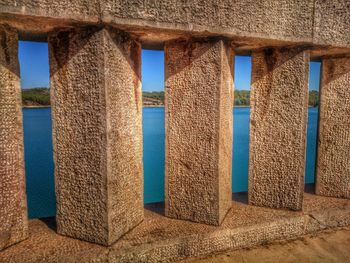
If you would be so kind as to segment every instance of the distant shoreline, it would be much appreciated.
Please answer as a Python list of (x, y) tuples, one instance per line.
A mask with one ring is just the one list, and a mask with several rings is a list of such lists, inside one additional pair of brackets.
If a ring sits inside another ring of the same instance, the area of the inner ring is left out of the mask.
[[(28, 109), (43, 108), (51, 108), (51, 105), (32, 105), (30, 106), (26, 105), (21, 107), (24, 109)], [(143, 107), (147, 108), (151, 108), (151, 107), (153, 108), (164, 107), (164, 105), (143, 105)]]
[[(26, 109), (26, 108), (30, 109), (37, 108), (51, 108), (51, 106), (49, 105), (38, 105), (34, 106), (22, 106), (22, 108)], [(143, 105), (144, 108), (160, 108), (164, 107), (164, 105)], [(250, 106), (248, 105), (234, 105), (234, 108), (250, 108)], [(318, 108), (318, 106), (308, 106), (308, 108)]]
[[(50, 92), (48, 88), (34, 88), (30, 89), (22, 89), (22, 100), (24, 108), (46, 108), (50, 107)], [(164, 107), (165, 99), (165, 91), (142, 91), (142, 101), (143, 107), (147, 108), (154, 107)], [(232, 103), (234, 106), (234, 108), (250, 108), (250, 90), (234, 90), (234, 100)], [(308, 103), (309, 107), (313, 107), (319, 103), (319, 92), (311, 90), (313, 91), (309, 91), (309, 98)]]
[(32, 106), (24, 105), (26, 106), (22, 106), (22, 108), (51, 108), (51, 105), (30, 105)]

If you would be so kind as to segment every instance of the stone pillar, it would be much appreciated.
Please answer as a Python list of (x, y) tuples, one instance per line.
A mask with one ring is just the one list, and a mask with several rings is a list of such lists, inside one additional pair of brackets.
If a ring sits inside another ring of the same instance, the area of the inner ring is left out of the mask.
[(252, 52), (252, 76), (251, 99), (249, 183), (249, 204), (274, 208), (284, 208), (294, 210), (300, 210), (302, 206), (304, 186), (304, 172), (306, 152), (306, 132), (308, 101), (308, 75), (309, 53), (300, 48), (285, 48), (281, 49), (269, 49)]
[(165, 120), (166, 131), (165, 194), (165, 214), (169, 217), (216, 225), (220, 225), (231, 206), (232, 196), (232, 129), (233, 91), (233, 52), (229, 45), (222, 40), (192, 40), (188, 41), (177, 41), (166, 43), (165, 48), (166, 107)]
[(0, 25), (0, 250), (16, 243), (28, 237), (28, 230), (27, 209), (25, 185), (24, 152), (23, 141), (22, 108), (18, 55), (18, 36), (16, 31), (6, 26)]
[(322, 79), (320, 97), (319, 127), (318, 142), (318, 146), (316, 178), (316, 194), (342, 198), (350, 198), (350, 57), (344, 57), (342, 58), (324, 58), (322, 64)]
[(57, 206), (57, 217), (58, 233), (65, 235), (105, 245), (111, 244), (143, 220), (143, 173), (142, 150), (142, 100), (140, 74), (141, 45), (124, 33), (111, 29), (90, 27), (52, 33), (49, 37), (53, 126), (53, 134)]

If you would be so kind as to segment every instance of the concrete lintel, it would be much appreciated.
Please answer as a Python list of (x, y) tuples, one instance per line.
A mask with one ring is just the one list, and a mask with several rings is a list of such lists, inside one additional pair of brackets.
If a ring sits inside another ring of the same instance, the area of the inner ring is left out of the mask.
[(321, 49), (315, 55), (350, 52), (350, 26), (349, 22), (350, 7), (345, 0), (334, 1), (330, 0), (323, 1), (295, 0), (282, 2), (268, 1), (259, 2), (251, 0), (233, 1), (228, 0), (218, 1), (201, 1), (195, 0), (190, 5), (186, 2), (166, 0), (160, 2), (144, 1), (135, 2), (122, 0), (73, 0), (64, 0), (59, 3), (41, 0), (22, 0), (18, 1), (4, 0), (0, 5), (0, 24), (7, 23), (19, 30), (21, 39), (44, 40), (47, 33), (61, 27), (67, 27), (83, 25), (110, 25), (137, 35), (145, 47), (158, 49), (162, 48), (164, 42), (187, 36), (205, 37), (210, 36), (224, 36), (237, 43), (244, 53), (257, 47), (274, 47), (293, 44), (298, 45), (308, 44)]

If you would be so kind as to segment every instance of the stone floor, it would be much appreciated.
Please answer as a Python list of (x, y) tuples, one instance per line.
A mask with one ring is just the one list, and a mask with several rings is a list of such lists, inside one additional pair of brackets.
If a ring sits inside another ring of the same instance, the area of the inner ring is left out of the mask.
[(277, 210), (252, 206), (247, 205), (247, 194), (235, 194), (232, 208), (227, 215), (222, 225), (218, 227), (171, 219), (164, 217), (162, 204), (155, 204), (145, 207), (145, 220), (137, 227), (128, 233), (117, 242), (108, 248), (97, 245), (58, 235), (55, 231), (55, 219), (35, 220), (30, 221), (30, 237), (26, 240), (5, 250), (0, 253), (0, 262), (134, 262), (171, 262), (191, 257), (201, 256), (241, 248), (247, 248), (269, 243), (276, 240), (286, 240), (293, 239), (329, 228), (339, 227), (350, 225), (350, 200), (322, 197), (309, 193), (305, 194), (303, 211), (295, 212), (284, 210)]
[(329, 263), (343, 263), (350, 262), (350, 227), (344, 227), (344, 228), (333, 230), (335, 229), (326, 230), (315, 235), (308, 235), (292, 241), (276, 242), (268, 245), (260, 246), (250, 249), (242, 249), (205, 257), (186, 260), (177, 263), (244, 263), (253, 263), (257, 262), (262, 263), (278, 263), (282, 262), (286, 263), (290, 262)]

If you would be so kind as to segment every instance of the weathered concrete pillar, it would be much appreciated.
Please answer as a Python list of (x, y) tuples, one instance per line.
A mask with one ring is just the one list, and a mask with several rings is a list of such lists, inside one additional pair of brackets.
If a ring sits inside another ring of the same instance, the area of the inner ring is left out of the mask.
[(58, 232), (65, 235), (105, 245), (111, 244), (143, 220), (143, 174), (142, 151), (142, 104), (140, 74), (141, 45), (124, 33), (115, 30), (90, 27), (52, 33), (49, 38), (51, 77), (51, 91), (53, 111), (53, 134), (57, 203), (57, 216)]
[(249, 203), (254, 205), (295, 210), (300, 210), (302, 206), (304, 186), (304, 174), (306, 142), (306, 132), (308, 101), (308, 74), (309, 52), (299, 48), (285, 48), (283, 49), (269, 49), (253, 52), (252, 57), (251, 117), (250, 122), (250, 152), (249, 175)]
[(322, 64), (322, 76), (319, 119), (318, 150), (317, 159), (316, 182), (316, 193), (321, 195), (344, 198), (350, 198), (350, 57), (344, 57), (342, 58), (324, 58)]
[(25, 181), (24, 158), (21, 93), (20, 84), (18, 54), (18, 36), (16, 31), (6, 26), (0, 25), (0, 250), (5, 248), (27, 238), (28, 234), (27, 205), (26, 200)]
[(166, 125), (165, 202), (166, 215), (175, 218), (216, 225), (221, 223), (231, 206), (232, 196), (232, 123), (233, 91), (233, 52), (229, 45), (221, 40), (209, 40), (195, 41), (178, 41), (167, 43), (165, 47), (166, 109), (165, 119)]

